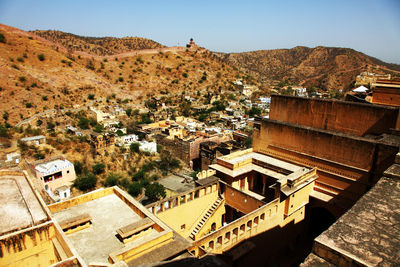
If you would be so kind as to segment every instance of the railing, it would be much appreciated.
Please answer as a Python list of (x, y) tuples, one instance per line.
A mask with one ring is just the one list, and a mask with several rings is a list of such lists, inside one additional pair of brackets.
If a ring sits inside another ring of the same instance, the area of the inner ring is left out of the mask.
[[(213, 202), (208, 209), (207, 209), (198, 217), (193, 225), (190, 230), (190, 234), (192, 234), (195, 228), (199, 223), (200, 220), (204, 217), (214, 204), (216, 202)], [(214, 214), (219, 208), (221, 206), (224, 204), (225, 204), (225, 199), (217, 198), (221, 200), (219, 204), (217, 205), (215, 209), (213, 209), (209, 217), (212, 217)], [(196, 234), (195, 233), (194, 236), (194, 240), (196, 240), (196, 235), (197, 235), (201, 232), (199, 231), (204, 227), (204, 223)]]
[(185, 204), (193, 200), (204, 196), (213, 192), (218, 191), (219, 187), (218, 180), (216, 182), (199, 187), (171, 197), (146, 205), (146, 207), (152, 214), (157, 214), (171, 208), (181, 205)]
[(194, 255), (198, 256), (199, 248), (210, 252), (219, 253), (243, 240), (269, 229), (279, 224), (280, 220), (278, 220), (275, 224), (270, 220), (280, 214), (279, 209), (279, 198), (278, 198), (248, 214), (209, 234), (194, 242), (192, 248), (188, 250)]

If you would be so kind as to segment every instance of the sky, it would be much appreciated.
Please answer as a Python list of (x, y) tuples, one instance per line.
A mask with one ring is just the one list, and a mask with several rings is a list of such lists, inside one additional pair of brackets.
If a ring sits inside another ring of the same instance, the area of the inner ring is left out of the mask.
[(58, 30), (79, 35), (99, 37), (110, 36), (118, 37), (135, 36), (148, 38), (168, 46), (185, 45), (192, 37), (197, 44), (212, 51), (225, 52), (241, 52), (267, 49), (290, 48), (297, 46), (306, 46), (310, 47), (323, 46), (345, 47), (354, 49), (387, 62), (400, 64), (400, 0), (274, 0), (255, 1), (249, 0), (205, 0), (201, 1), (179, 0), (130, 0), (63, 0), (0, 0), (0, 23), (26, 30)]

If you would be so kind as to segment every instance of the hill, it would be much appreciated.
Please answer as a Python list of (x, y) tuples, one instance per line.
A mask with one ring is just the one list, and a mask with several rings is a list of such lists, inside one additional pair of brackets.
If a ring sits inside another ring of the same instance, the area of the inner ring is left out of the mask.
[(101, 38), (95, 37), (86, 37), (60, 31), (46, 30), (48, 31), (37, 30), (31, 32), (50, 41), (58, 44), (64, 47), (70, 51), (82, 51), (89, 54), (101, 56), (118, 54), (135, 50), (151, 49), (164, 47), (164, 46), (152, 40), (138, 37), (126, 37), (122, 38), (106, 37)]
[(240, 73), (224, 63), (206, 49), (197, 48), (171, 47), (129, 51), (119, 54), (105, 56), (93, 55), (87, 53), (71, 51), (58, 44), (43, 38), (32, 32), (28, 32), (8, 26), (0, 24), (0, 32), (4, 37), (4, 42), (0, 42), (0, 112), (2, 117), (0, 123), (4, 123), (4, 114), (8, 119), (8, 123), (14, 125), (18, 122), (37, 113), (52, 109), (82, 107), (104, 104), (111, 105), (117, 104), (124, 105), (142, 105), (146, 99), (152, 96), (161, 96), (167, 98), (172, 105), (179, 105), (183, 94), (195, 96), (206, 93), (217, 94), (221, 89), (229, 86), (231, 81), (239, 77)]
[(354, 81), (356, 76), (363, 71), (369, 71), (377, 73), (390, 73), (398, 75), (400, 70), (400, 65), (386, 63), (382, 61), (349, 48), (325, 47), (320, 46), (313, 48), (300, 46), (290, 49), (259, 50), (259, 51), (236, 53), (214, 53), (229, 64), (255, 77), (262, 82), (267, 83), (276, 80), (288, 80), (302, 85), (308, 87), (314, 86), (329, 90), (334, 89), (349, 89)]

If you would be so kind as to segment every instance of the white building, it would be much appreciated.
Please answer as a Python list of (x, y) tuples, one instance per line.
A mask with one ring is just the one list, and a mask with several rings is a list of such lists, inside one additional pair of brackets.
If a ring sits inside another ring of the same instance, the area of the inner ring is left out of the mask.
[(142, 151), (152, 153), (157, 153), (157, 144), (156, 142), (140, 141), (139, 142), (139, 150)]

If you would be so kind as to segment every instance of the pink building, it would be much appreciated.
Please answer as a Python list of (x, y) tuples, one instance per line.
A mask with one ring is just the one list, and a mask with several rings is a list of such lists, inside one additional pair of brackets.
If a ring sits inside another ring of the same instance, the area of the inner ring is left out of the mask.
[(50, 196), (54, 198), (58, 196), (61, 199), (68, 198), (70, 195), (70, 189), (69, 189), (76, 177), (74, 166), (71, 162), (63, 158), (35, 165), (36, 176), (42, 183), (45, 189), (49, 194)]

